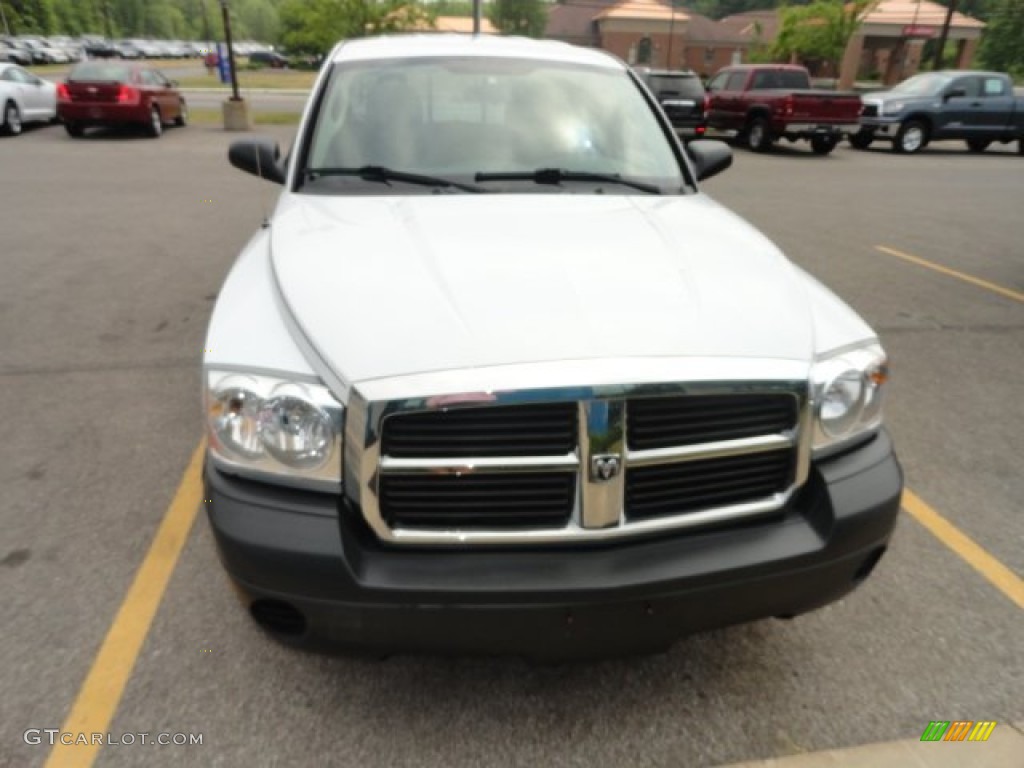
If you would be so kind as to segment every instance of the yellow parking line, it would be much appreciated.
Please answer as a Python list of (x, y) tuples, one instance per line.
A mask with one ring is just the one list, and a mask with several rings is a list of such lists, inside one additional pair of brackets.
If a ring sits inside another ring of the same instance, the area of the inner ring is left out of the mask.
[(905, 487), (902, 499), (902, 507), (916, 520), (984, 577), (1019, 607), (1024, 610), (1024, 580), (981, 547), (972, 539), (943, 517), (909, 489)]
[(909, 254), (896, 249), (881, 245), (875, 245), (876, 250), (963, 281), (1018, 301), (1024, 302), (1024, 293), (1019, 292), (1011, 289), (929, 261), (920, 257)]
[[(201, 472), (205, 441), (201, 441), (195, 450), (168, 509), (81, 687), (61, 731), (70, 734), (105, 733), (108, 729), (195, 518), (201, 502), (202, 490)], [(54, 744), (44, 768), (64, 767), (89, 768), (98, 755), (99, 744), (77, 745)]]

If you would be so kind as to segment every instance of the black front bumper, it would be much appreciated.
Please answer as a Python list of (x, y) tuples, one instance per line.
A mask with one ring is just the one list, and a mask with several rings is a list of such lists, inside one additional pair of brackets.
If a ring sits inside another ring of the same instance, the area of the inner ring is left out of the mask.
[(205, 475), (209, 517), (222, 560), (244, 602), (281, 640), (320, 650), (344, 650), (382, 654), (408, 652), (511, 654), (560, 658), (596, 657), (664, 649), (684, 634), (762, 618), (800, 614), (839, 599), (865, 578), (884, 551), (896, 522), (903, 476), (884, 432), (862, 447), (813, 466), (809, 483), (777, 517), (737, 527), (698, 533), (689, 532), (598, 547), (547, 547), (530, 550), (413, 550), (382, 547), (363, 525), (357, 511), (343, 506), (337, 497), (271, 487), (225, 475), (207, 464)]

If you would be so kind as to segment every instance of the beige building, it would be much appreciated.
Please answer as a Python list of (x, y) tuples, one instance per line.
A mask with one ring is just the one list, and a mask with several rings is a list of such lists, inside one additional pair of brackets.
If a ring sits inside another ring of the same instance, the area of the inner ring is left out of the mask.
[[(939, 38), (948, 11), (946, 7), (929, 0), (879, 0), (863, 17), (858, 32), (852, 37), (844, 55), (840, 75), (840, 87), (850, 87), (857, 78), (879, 76), (884, 84), (893, 84), (917, 72), (920, 66), (923, 48), (927, 40)], [(954, 60), (945, 62), (951, 68), (967, 69), (971, 67), (985, 23), (954, 11), (947, 39), (955, 43), (957, 52)]]
[[(838, 74), (840, 88), (850, 88), (857, 79), (879, 79), (886, 84), (893, 84), (917, 72), (920, 67), (924, 46), (929, 39), (939, 39), (948, 9), (930, 0), (878, 0), (862, 15), (860, 25), (846, 49)], [(956, 43), (957, 55), (945, 64), (952, 68), (971, 68), (985, 23), (955, 11), (952, 17), (947, 40)], [(721, 22), (737, 33), (769, 45), (776, 37), (779, 27), (779, 11), (756, 11), (723, 18)], [(831, 77), (837, 74), (825, 68), (814, 73)]]

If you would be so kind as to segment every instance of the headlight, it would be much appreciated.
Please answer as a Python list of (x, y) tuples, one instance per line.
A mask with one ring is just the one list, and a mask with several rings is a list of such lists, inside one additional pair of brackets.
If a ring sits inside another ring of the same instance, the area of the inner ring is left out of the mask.
[(284, 484), (338, 491), (341, 479), (343, 407), (322, 384), (260, 375), (208, 370), (206, 374), (206, 408), (209, 445), (212, 458), (221, 469)]
[(829, 356), (817, 362), (812, 371), (812, 388), (815, 405), (814, 451), (816, 455), (827, 454), (876, 431), (881, 425), (882, 402), (888, 376), (887, 359), (883, 350), (876, 342), (868, 345)]
[(906, 105), (906, 103), (902, 101), (890, 101), (888, 102), (883, 102), (881, 110), (882, 114), (896, 114), (903, 110)]

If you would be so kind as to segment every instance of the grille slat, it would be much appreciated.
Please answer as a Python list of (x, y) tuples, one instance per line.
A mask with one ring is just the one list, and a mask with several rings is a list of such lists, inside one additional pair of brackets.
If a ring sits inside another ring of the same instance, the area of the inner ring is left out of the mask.
[(682, 514), (712, 507), (755, 501), (785, 490), (792, 481), (793, 467), (793, 451), (743, 455), (681, 463), (668, 466), (643, 467), (627, 469), (625, 488), (625, 506), (627, 520), (639, 520), (662, 516)]
[(380, 482), (381, 511), (389, 525), (403, 527), (455, 526), (461, 528), (500, 528), (563, 527), (568, 523), (575, 502), (575, 474), (523, 473), (507, 475), (478, 474), (459, 476), (413, 477), (397, 475), (384, 475)]
[(635, 450), (645, 450), (690, 445), (776, 433), (794, 428), (797, 420), (797, 406), (795, 398), (789, 395), (764, 394), (754, 395), (739, 394), (735, 395), (695, 395), (665, 398), (643, 398), (628, 401), (627, 436), (629, 447)]
[(577, 439), (577, 405), (573, 402), (564, 403), (463, 408), (396, 415), (386, 419), (382, 447), (383, 454), (397, 458), (420, 457), (443, 457), (547, 456), (564, 455), (574, 450)]

